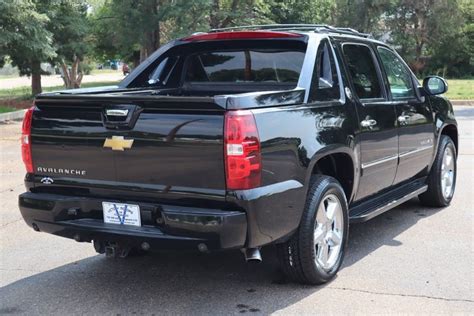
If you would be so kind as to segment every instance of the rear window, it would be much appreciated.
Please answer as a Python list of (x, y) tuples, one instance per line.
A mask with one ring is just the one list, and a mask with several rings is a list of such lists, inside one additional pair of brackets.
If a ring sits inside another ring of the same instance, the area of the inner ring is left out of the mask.
[(185, 78), (185, 82), (195, 82), (204, 83), (208, 82), (223, 83), (253, 82), (282, 83), (290, 83), (296, 86), (301, 70), (305, 53), (300, 51), (291, 50), (259, 49), (251, 50), (216, 51), (199, 53), (188, 57)]

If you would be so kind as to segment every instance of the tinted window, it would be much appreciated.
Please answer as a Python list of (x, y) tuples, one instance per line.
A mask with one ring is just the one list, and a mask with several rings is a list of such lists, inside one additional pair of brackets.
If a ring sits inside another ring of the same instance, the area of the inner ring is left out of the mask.
[(178, 58), (176, 57), (167, 57), (162, 60), (150, 75), (148, 80), (148, 84), (151, 85), (166, 85), (170, 76), (176, 65)]
[(315, 69), (313, 73), (313, 80), (310, 95), (310, 101), (325, 101), (338, 100), (340, 97), (339, 83), (333, 54), (328, 42), (329, 41), (325, 41), (320, 44), (316, 59)]
[(190, 56), (188, 60), (185, 81), (192, 82), (269, 82), (292, 83), (296, 84), (299, 78), (300, 73), (304, 57), (304, 52), (294, 51), (270, 50), (242, 50), (238, 51), (225, 51), (207, 52)]
[(382, 98), (383, 96), (373, 56), (369, 47), (363, 45), (345, 44), (343, 48), (344, 55), (347, 63), (348, 69), (354, 85), (355, 91), (359, 98), (363, 99), (372, 98)]
[(411, 97), (415, 97), (415, 92), (414, 90), (410, 72), (404, 64), (398, 57), (398, 56), (389, 50), (380, 46), (378, 49), (381, 60), (390, 85), (390, 90), (393, 98), (396, 99)]

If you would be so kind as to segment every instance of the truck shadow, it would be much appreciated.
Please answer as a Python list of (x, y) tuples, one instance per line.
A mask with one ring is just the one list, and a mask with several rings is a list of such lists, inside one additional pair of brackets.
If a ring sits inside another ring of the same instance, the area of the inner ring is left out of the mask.
[[(324, 287), (304, 286), (287, 282), (278, 271), (277, 261), (272, 247), (263, 250), (264, 263), (254, 265), (244, 263), (240, 251), (216, 253), (207, 255), (192, 253), (161, 253), (121, 260), (107, 259), (103, 256), (94, 256), (16, 281), (0, 289), (0, 313), (57, 314), (158, 314), (208, 314), (271, 313), (292, 305), (315, 293)], [(403, 246), (396, 237), (423, 219), (436, 213), (440, 209), (426, 209), (419, 206), (417, 199), (413, 199), (405, 204), (366, 223), (351, 226), (350, 241), (343, 268), (358, 264), (359, 260), (383, 246)], [(313, 312), (318, 313), (316, 305)]]

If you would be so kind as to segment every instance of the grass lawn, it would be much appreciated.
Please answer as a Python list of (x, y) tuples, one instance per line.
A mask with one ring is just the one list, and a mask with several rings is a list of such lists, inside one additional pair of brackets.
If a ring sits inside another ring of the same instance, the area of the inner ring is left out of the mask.
[[(31, 94), (31, 87), (17, 87), (19, 88), (7, 89), (0, 89), (0, 113), (4, 113), (14, 111), (19, 109), (28, 108), (32, 103), (33, 97)], [(106, 81), (102, 82), (97, 82), (85, 83), (80, 86), (83, 88), (87, 88), (94, 87), (115, 85), (118, 84), (118, 81)], [(43, 92), (48, 92), (61, 90), (65, 90), (64, 86), (60, 86), (46, 87), (43, 88)]]
[[(28, 87), (21, 87), (10, 89), (0, 89), (0, 99), (4, 99), (7, 98), (11, 99), (13, 98), (17, 98), (21, 100), (28, 99), (32, 99), (31, 91), (31, 87), (27, 86)], [(118, 81), (106, 81), (104, 82), (97, 82), (85, 83), (81, 85), (81, 88), (97, 87), (102, 86), (107, 86), (114, 85), (118, 84)], [(43, 92), (48, 92), (60, 90), (65, 90), (64, 86), (60, 86), (46, 87), (43, 88)]]
[(0, 114), (9, 112), (17, 110), (17, 109), (11, 107), (0, 105)]
[(95, 75), (100, 74), (117, 73), (121, 73), (121, 68), (117, 70), (107, 69), (93, 69), (91, 72), (91, 74)]
[(474, 79), (463, 79), (465, 80), (457, 79), (448, 79), (448, 91), (446, 95), (449, 99), (454, 100), (474, 100)]

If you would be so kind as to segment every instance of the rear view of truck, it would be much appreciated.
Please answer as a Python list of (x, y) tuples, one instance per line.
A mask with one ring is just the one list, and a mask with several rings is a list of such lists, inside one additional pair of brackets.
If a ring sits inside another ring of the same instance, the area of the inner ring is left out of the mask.
[(126, 256), (130, 250), (193, 249), (204, 251), (235, 248), (250, 249), (248, 255), (258, 259), (258, 255), (253, 250), (274, 240), (255, 223), (255, 211), (269, 194), (261, 189), (271, 184), (264, 174), (265, 158), (260, 126), (253, 110), (279, 104), (295, 104), (303, 102), (304, 90), (297, 88), (306, 53), (307, 37), (296, 33), (255, 31), (199, 34), (167, 44), (129, 75), (118, 87), (99, 90), (83, 90), (58, 92), (38, 96), (33, 107), (26, 113), (22, 133), (22, 154), (27, 172), (25, 183), (27, 191), (19, 197), (20, 209), (25, 220), (34, 230), (74, 239), (80, 242), (93, 242), (97, 252), (115, 256)]

